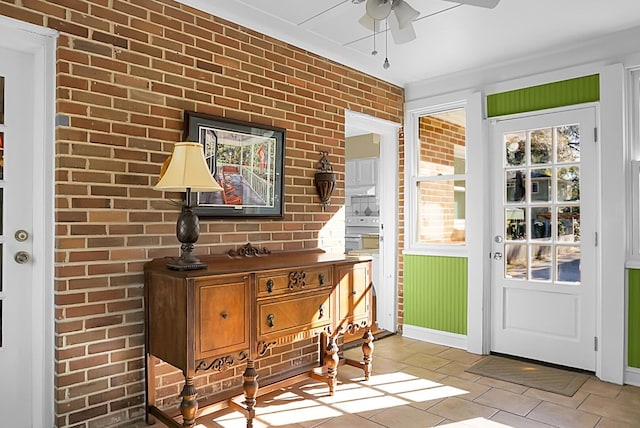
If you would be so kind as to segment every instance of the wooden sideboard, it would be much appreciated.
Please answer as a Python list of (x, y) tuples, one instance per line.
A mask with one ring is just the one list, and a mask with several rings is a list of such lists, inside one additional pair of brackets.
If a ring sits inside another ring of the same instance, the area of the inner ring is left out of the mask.
[[(315, 370), (304, 369), (306, 374), (327, 384), (330, 394), (334, 394), (338, 367), (342, 363), (362, 367), (366, 381), (370, 376), (373, 345), (371, 306), (372, 306), (371, 259), (331, 255), (318, 250), (271, 253), (248, 245), (230, 254), (200, 258), (209, 265), (207, 269), (186, 271), (169, 270), (166, 266), (168, 259), (156, 259), (145, 264), (145, 319), (147, 422), (153, 424), (153, 415), (171, 426), (192, 426), (204, 409), (198, 409), (197, 392), (194, 383), (194, 375), (210, 370), (221, 371), (236, 365), (247, 364), (243, 374), (242, 401), (236, 399), (224, 400), (223, 405), (233, 406), (247, 417), (247, 427), (253, 426), (258, 385), (255, 362), (274, 346), (318, 336), (320, 362)], [(158, 358), (182, 371), (185, 379), (178, 416), (182, 416), (182, 425), (155, 405), (155, 366)], [(344, 333), (362, 333), (363, 361), (340, 359), (336, 339)], [(292, 370), (281, 375), (281, 379), (293, 378), (303, 373)]]

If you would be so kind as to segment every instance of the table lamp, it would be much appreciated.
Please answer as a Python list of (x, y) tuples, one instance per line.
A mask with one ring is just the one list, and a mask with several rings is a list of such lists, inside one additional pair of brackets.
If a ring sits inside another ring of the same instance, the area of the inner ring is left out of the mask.
[(166, 266), (171, 270), (189, 270), (204, 269), (208, 266), (198, 259), (193, 253), (194, 248), (199, 236), (199, 220), (193, 209), (197, 204), (192, 202), (191, 191), (200, 192), (222, 191), (222, 188), (213, 177), (205, 161), (203, 146), (195, 142), (180, 142), (175, 144), (173, 153), (164, 163), (159, 182), (154, 188), (155, 190), (181, 192), (186, 193), (176, 227), (176, 235), (181, 245), (181, 254), (179, 258), (171, 260)]

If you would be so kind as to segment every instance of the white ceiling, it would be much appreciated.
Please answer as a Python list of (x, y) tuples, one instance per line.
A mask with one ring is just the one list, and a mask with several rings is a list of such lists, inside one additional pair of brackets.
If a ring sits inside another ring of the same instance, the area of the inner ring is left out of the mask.
[(183, 3), (305, 49), (403, 87), (407, 84), (456, 73), (503, 64), (532, 55), (557, 51), (640, 25), (640, 0), (503, 0), (492, 10), (440, 0), (405, 0), (422, 14), (413, 23), (418, 38), (408, 43), (396, 46), (389, 33), (387, 54), (391, 65), (386, 71), (382, 66), (385, 58), (385, 32), (379, 33), (376, 38), (377, 55), (373, 56), (373, 34), (358, 23), (365, 10), (365, 3), (355, 4), (349, 0), (177, 0)]

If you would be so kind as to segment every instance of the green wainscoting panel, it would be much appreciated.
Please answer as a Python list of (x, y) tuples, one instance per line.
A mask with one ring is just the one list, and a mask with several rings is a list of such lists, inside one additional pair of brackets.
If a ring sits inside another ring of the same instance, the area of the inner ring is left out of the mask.
[(640, 269), (630, 269), (628, 272), (628, 349), (627, 362), (629, 367), (633, 367), (640, 368)]
[(404, 324), (463, 335), (467, 335), (467, 258), (431, 256), (406, 255), (404, 263)]
[(494, 94), (487, 95), (487, 116), (492, 117), (525, 112), (598, 101), (600, 96), (599, 89), (599, 74), (587, 76), (530, 87)]

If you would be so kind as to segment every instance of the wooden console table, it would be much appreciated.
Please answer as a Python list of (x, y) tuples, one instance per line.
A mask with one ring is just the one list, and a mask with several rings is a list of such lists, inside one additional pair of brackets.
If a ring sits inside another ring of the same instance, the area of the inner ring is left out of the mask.
[[(248, 427), (252, 427), (258, 390), (257, 372), (254, 363), (272, 347), (319, 335), (320, 361), (316, 370), (303, 369), (306, 375), (325, 382), (333, 396), (337, 381), (336, 377), (339, 364), (345, 363), (363, 368), (365, 381), (370, 377), (373, 345), (371, 306), (372, 294), (370, 259), (330, 255), (318, 250), (272, 253), (246, 245), (242, 250), (227, 255), (200, 257), (209, 267), (202, 270), (176, 271), (166, 268), (167, 259), (156, 259), (145, 264), (145, 319), (147, 422), (151, 424), (154, 416), (170, 426), (194, 426), (197, 418), (204, 414), (205, 408), (199, 410), (194, 375), (209, 370), (221, 371), (232, 366), (245, 364), (242, 402), (238, 399), (226, 399), (211, 404), (214, 411), (230, 405), (245, 415)], [(183, 416), (181, 425), (171, 416), (158, 408), (155, 401), (155, 365), (158, 358), (183, 371), (185, 379), (179, 412), (175, 411), (175, 417)], [(363, 332), (363, 361), (340, 360), (336, 340), (341, 334)], [(293, 379), (304, 373), (291, 370), (279, 377)]]

